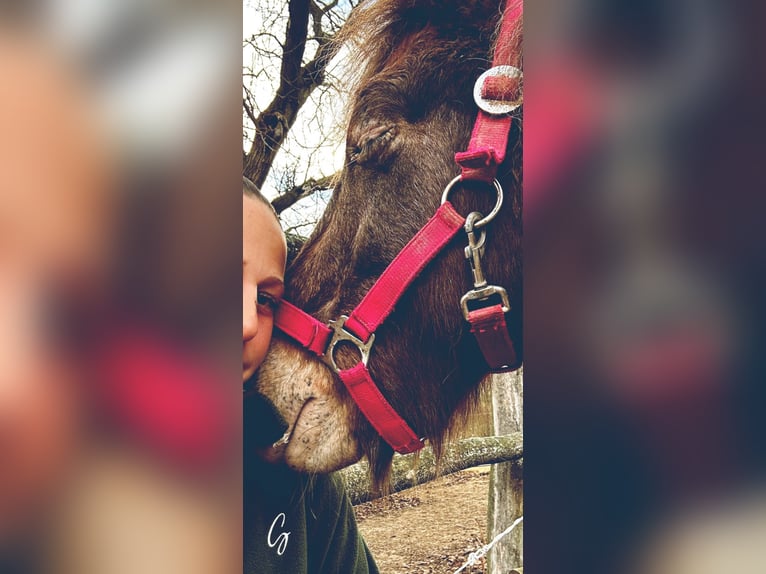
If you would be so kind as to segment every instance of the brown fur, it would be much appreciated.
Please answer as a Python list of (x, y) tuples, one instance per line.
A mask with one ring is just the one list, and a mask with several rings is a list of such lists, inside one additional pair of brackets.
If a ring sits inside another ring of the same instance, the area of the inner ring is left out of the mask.
[[(476, 113), (471, 91), (477, 76), (489, 66), (491, 48), (500, 13), (498, 2), (377, 1), (356, 10), (344, 29), (342, 40), (353, 46), (353, 62), (363, 61), (352, 98), (347, 138), (347, 164), (322, 220), (287, 273), (287, 298), (324, 322), (351, 311), (391, 260), (436, 210), (443, 188), (458, 172), (453, 153), (466, 148)], [(419, 277), (378, 332), (369, 365), (372, 375), (389, 401), (419, 434), (428, 438), (438, 454), (449, 423), (471, 406), (480, 383), (489, 371), (459, 310), (459, 299), (472, 285), (469, 269), (462, 254), (466, 235), (462, 233)], [(521, 116), (513, 122), (507, 158), (498, 175), (507, 196), (504, 208), (488, 230), (484, 267), (490, 282), (506, 286), (514, 309), (509, 318), (512, 338), (521, 354)], [(259, 386), (280, 408), (279, 396), (327, 400), (315, 388), (329, 382), (336, 399), (347, 406), (351, 401), (343, 385), (314, 359), (291, 349), (292, 343), (277, 338), (259, 379)], [(338, 440), (341, 432), (350, 433), (359, 447), (355, 455), (331, 456), (326, 465), (306, 464), (304, 458), (287, 456), (290, 465), (307, 470), (326, 471), (350, 463), (362, 453), (369, 457), (375, 478), (380, 482), (387, 474), (393, 453), (354, 406), (343, 421), (333, 418), (331, 435), (315, 427), (301, 439), (315, 448), (321, 441)], [(475, 210), (487, 213), (494, 203), (494, 194), (482, 185), (467, 185), (450, 199), (463, 215)], [(301, 382), (276, 374), (290, 369), (301, 373)], [(356, 351), (340, 349), (350, 360), (356, 357)], [(520, 47), (520, 32), (512, 40)]]

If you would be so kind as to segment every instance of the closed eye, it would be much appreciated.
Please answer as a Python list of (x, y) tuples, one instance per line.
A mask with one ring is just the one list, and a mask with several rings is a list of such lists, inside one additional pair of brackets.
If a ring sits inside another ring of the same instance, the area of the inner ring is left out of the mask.
[(394, 158), (398, 150), (397, 140), (398, 130), (396, 125), (372, 125), (366, 124), (357, 129), (363, 135), (351, 138), (357, 142), (348, 148), (347, 153), (349, 163), (361, 165), (374, 168), (386, 165)]

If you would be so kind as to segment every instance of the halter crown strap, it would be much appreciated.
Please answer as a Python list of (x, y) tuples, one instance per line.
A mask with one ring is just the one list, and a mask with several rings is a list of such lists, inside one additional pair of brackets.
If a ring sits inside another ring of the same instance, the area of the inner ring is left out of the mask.
[[(477, 83), (478, 89), (475, 93), (475, 98), (480, 106), (467, 151), (456, 153), (455, 160), (461, 168), (463, 180), (476, 180), (490, 183), (495, 179), (498, 166), (504, 161), (512, 119), (508, 112), (519, 105), (500, 106), (499, 113), (489, 113), (481, 103), (482, 99), (497, 100), (506, 103), (518, 91), (520, 78), (514, 79), (514, 75), (518, 70), (512, 74), (507, 69), (513, 66), (513, 35), (517, 26), (523, 15), (523, 0), (509, 0), (505, 7), (499, 35), (497, 40), (491, 69), (480, 77)], [(497, 75), (493, 74), (493, 70), (498, 70)]]

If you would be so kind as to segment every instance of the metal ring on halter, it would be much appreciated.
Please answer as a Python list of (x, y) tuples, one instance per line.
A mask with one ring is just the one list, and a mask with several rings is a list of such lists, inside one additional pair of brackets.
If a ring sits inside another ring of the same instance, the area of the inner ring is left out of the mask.
[[(497, 200), (495, 205), (488, 215), (473, 224), (473, 228), (477, 229), (483, 227), (493, 220), (501, 208), (504, 200), (503, 191), (501, 186), (498, 180), (494, 178), (493, 183), (497, 196)], [(458, 175), (448, 183), (443, 192), (441, 202), (443, 204), (447, 201), (450, 193), (456, 184), (462, 181), (462, 175)]]

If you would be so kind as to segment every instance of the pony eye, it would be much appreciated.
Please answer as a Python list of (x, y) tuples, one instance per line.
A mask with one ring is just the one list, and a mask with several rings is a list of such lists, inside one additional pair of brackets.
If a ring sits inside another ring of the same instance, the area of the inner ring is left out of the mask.
[(366, 124), (359, 127), (357, 131), (362, 133), (354, 138), (358, 142), (347, 150), (348, 158), (350, 163), (372, 167), (378, 167), (388, 164), (394, 157), (398, 150), (397, 140), (398, 128), (394, 125), (372, 125)]

